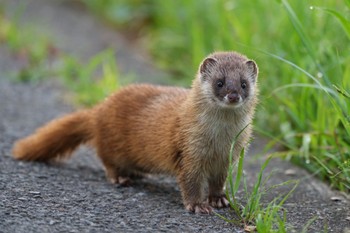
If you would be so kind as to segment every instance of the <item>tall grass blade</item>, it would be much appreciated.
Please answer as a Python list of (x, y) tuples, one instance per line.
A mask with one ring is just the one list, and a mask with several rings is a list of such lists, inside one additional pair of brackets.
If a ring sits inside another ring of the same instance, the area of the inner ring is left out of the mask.
[(226, 192), (226, 196), (229, 202), (231, 207), (235, 210), (236, 213), (239, 213), (239, 208), (237, 204), (237, 201), (235, 197), (241, 182), (241, 178), (243, 173), (244, 155), (244, 147), (240, 153), (240, 156), (238, 162), (238, 168), (236, 172), (236, 178), (234, 183), (233, 178), (233, 174), (236, 163), (233, 162), (233, 157), (234, 147), (236, 143), (237, 140), (243, 131), (247, 128), (249, 124), (247, 124), (235, 137), (231, 145), (229, 156), (229, 165), (227, 182), (229, 186), (229, 190), (227, 187)]
[(343, 28), (348, 38), (350, 39), (350, 21), (338, 12), (332, 9), (320, 7), (315, 7), (315, 9), (321, 10), (332, 15), (333, 16), (339, 21)]
[(302, 23), (299, 20), (297, 16), (287, 0), (281, 0), (282, 4), (286, 10), (286, 12), (287, 12), (291, 22), (293, 25), (304, 45), (304, 46), (312, 57), (314, 61), (315, 59), (316, 61), (316, 55), (315, 55), (311, 40), (309, 39), (303, 29)]
[(243, 163), (244, 163), (243, 161), (245, 152), (244, 148), (243, 148), (240, 154), (238, 165), (236, 177), (233, 189), (233, 194), (236, 194), (238, 190), (240, 185), (243, 172)]
[(300, 181), (298, 180), (290, 180), (281, 184), (280, 185), (280, 186), (289, 184), (290, 183), (294, 183), (294, 186), (293, 187), (284, 197), (278, 204), (281, 208), (285, 202), (290, 196), (292, 194), (299, 184)]
[(289, 4), (287, 0), (282, 0), (282, 3), (286, 10), (293, 26), (302, 41), (303, 44), (308, 53), (312, 59), (312, 60), (316, 67), (320, 70), (323, 75), (324, 76), (322, 76), (328, 86), (332, 85), (326, 73), (322, 67), (319, 63), (314, 49), (312, 45), (311, 41), (306, 34), (303, 29), (303, 27), (297, 16), (292, 8)]
[[(282, 91), (286, 89), (293, 88), (297, 88), (301, 87), (306, 88), (310, 88), (317, 89), (325, 91), (335, 97), (337, 97), (337, 92), (330, 88), (322, 86), (321, 88), (320, 86), (313, 84), (299, 83), (295, 83), (293, 84), (289, 84), (281, 86), (275, 89), (270, 93), (269, 97), (270, 97), (278, 92)], [(338, 92), (343, 94), (345, 92), (346, 94), (346, 91), (336, 87), (337, 86), (333, 85), (336, 89)], [(349, 97), (350, 99), (350, 96)]]
[(307, 222), (306, 224), (303, 228), (301, 232), (302, 233), (307, 233), (308, 231), (308, 229), (313, 222), (319, 218), (316, 216), (314, 217)]
[(332, 86), (337, 90), (338, 94), (339, 93), (345, 97), (350, 99), (350, 92), (349, 94), (346, 90), (342, 89), (335, 85)]
[(326, 86), (322, 85), (317, 78), (312, 75), (303, 69), (292, 62), (281, 57), (267, 52), (261, 51), (261, 52), (271, 56), (272, 57), (281, 61), (285, 62), (285, 63), (290, 65), (303, 73), (313, 80), (316, 84), (318, 84), (321, 89), (327, 94), (334, 108), (338, 113), (340, 117), (340, 119), (342, 122), (346, 130), (348, 135), (350, 135), (350, 125), (348, 120), (347, 119), (347, 111), (346, 106), (342, 104), (340, 100), (338, 95), (334, 96), (334, 98), (332, 98), (332, 96), (327, 90)]

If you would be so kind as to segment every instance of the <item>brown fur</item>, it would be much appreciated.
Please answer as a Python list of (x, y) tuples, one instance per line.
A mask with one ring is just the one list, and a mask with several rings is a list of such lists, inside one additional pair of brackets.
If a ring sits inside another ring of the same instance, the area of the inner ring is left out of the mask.
[[(32, 135), (16, 142), (12, 151), (15, 158), (23, 160), (34, 160), (45, 161), (68, 155), (80, 144), (89, 142), (97, 148), (97, 154), (105, 167), (107, 178), (114, 183), (125, 183), (131, 175), (143, 173), (165, 173), (175, 175), (179, 184), (186, 209), (193, 212), (210, 213), (211, 207), (227, 207), (228, 203), (222, 191), (227, 174), (229, 149), (233, 139), (252, 119), (257, 99), (256, 81), (257, 77), (257, 66), (245, 57), (233, 52), (223, 52), (209, 55), (203, 62), (190, 90), (181, 88), (156, 86), (152, 85), (130, 85), (113, 94), (103, 102), (89, 110), (79, 111), (49, 123), (38, 130)], [(247, 145), (251, 132), (249, 125), (235, 144), (234, 157), (237, 158), (242, 148)], [(221, 88), (213, 87), (220, 77), (225, 77), (225, 86)], [(249, 85), (250, 90), (239, 87), (242, 77)], [(238, 95), (242, 96), (243, 100), (238, 107)], [(234, 98), (228, 99), (227, 95), (234, 93)], [(204, 194), (207, 189), (210, 194)]]

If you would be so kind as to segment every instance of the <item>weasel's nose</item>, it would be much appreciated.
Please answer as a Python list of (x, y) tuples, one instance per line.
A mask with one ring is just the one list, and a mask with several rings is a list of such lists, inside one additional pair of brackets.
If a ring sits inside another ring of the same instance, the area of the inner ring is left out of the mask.
[(232, 94), (228, 94), (227, 97), (230, 103), (238, 103), (240, 99), (240, 95), (236, 93), (230, 93)]

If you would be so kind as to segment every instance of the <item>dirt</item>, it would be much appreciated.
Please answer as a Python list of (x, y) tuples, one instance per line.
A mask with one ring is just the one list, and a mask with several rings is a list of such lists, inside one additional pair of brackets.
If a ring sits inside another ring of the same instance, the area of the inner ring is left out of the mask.
[[(74, 110), (71, 104), (64, 99), (68, 91), (55, 78), (38, 83), (20, 83), (11, 81), (10, 74), (19, 68), (19, 62), (3, 45), (0, 49), (0, 217), (0, 232), (244, 232), (240, 226), (228, 223), (213, 215), (195, 215), (186, 212), (182, 205), (179, 190), (174, 179), (166, 176), (153, 176), (136, 181), (132, 187), (125, 188), (110, 184), (106, 181), (101, 164), (96, 158), (92, 149), (82, 148), (68, 161), (62, 164), (23, 163), (11, 158), (11, 148), (14, 141), (30, 133), (43, 123)], [(129, 43), (123, 35), (110, 28), (72, 1), (59, 1), (31, 0), (27, 2), (21, 18), (21, 27), (32, 27), (52, 38), (59, 49), (85, 60), (108, 47), (114, 49), (122, 74), (133, 74), (136, 82), (169, 83), (169, 77), (163, 72), (156, 69), (145, 52), (136, 45)], [(266, 171), (275, 171), (267, 185), (273, 185), (293, 179), (300, 179), (300, 184), (285, 204), (287, 222), (295, 228), (295, 232), (299, 232), (309, 221), (314, 220), (309, 227), (308, 232), (343, 232), (350, 227), (350, 201), (344, 194), (334, 191), (305, 171), (285, 161), (273, 158)], [(250, 148), (245, 166), (248, 186), (252, 187), (263, 160), (253, 158), (262, 152), (266, 141), (257, 138)], [(22, 1), (2, 0), (6, 14), (13, 14)], [(289, 190), (292, 186), (284, 186), (271, 192), (262, 200), (266, 202)], [(228, 217), (232, 216), (231, 210), (225, 209), (218, 212)], [(242, 199), (244, 192), (239, 192), (238, 198)]]

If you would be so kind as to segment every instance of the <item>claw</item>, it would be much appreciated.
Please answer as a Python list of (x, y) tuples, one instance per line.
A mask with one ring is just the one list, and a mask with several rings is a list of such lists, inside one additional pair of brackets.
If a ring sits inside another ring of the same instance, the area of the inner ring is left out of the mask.
[(108, 179), (110, 183), (115, 184), (119, 184), (121, 186), (127, 187), (131, 185), (131, 183), (132, 183), (130, 178), (128, 177), (116, 176), (118, 177), (114, 176), (110, 176), (106, 178)]
[(188, 204), (186, 207), (187, 210), (194, 213), (199, 214), (211, 214), (213, 210), (212, 209), (209, 205), (208, 203), (200, 203), (198, 204)]
[(123, 177), (119, 176), (118, 179), (118, 183), (122, 186), (127, 187), (131, 186), (131, 179), (128, 177)]
[(217, 208), (224, 208), (229, 206), (229, 201), (227, 200), (225, 195), (223, 194), (220, 196), (215, 196), (209, 197), (209, 202), (212, 207)]

